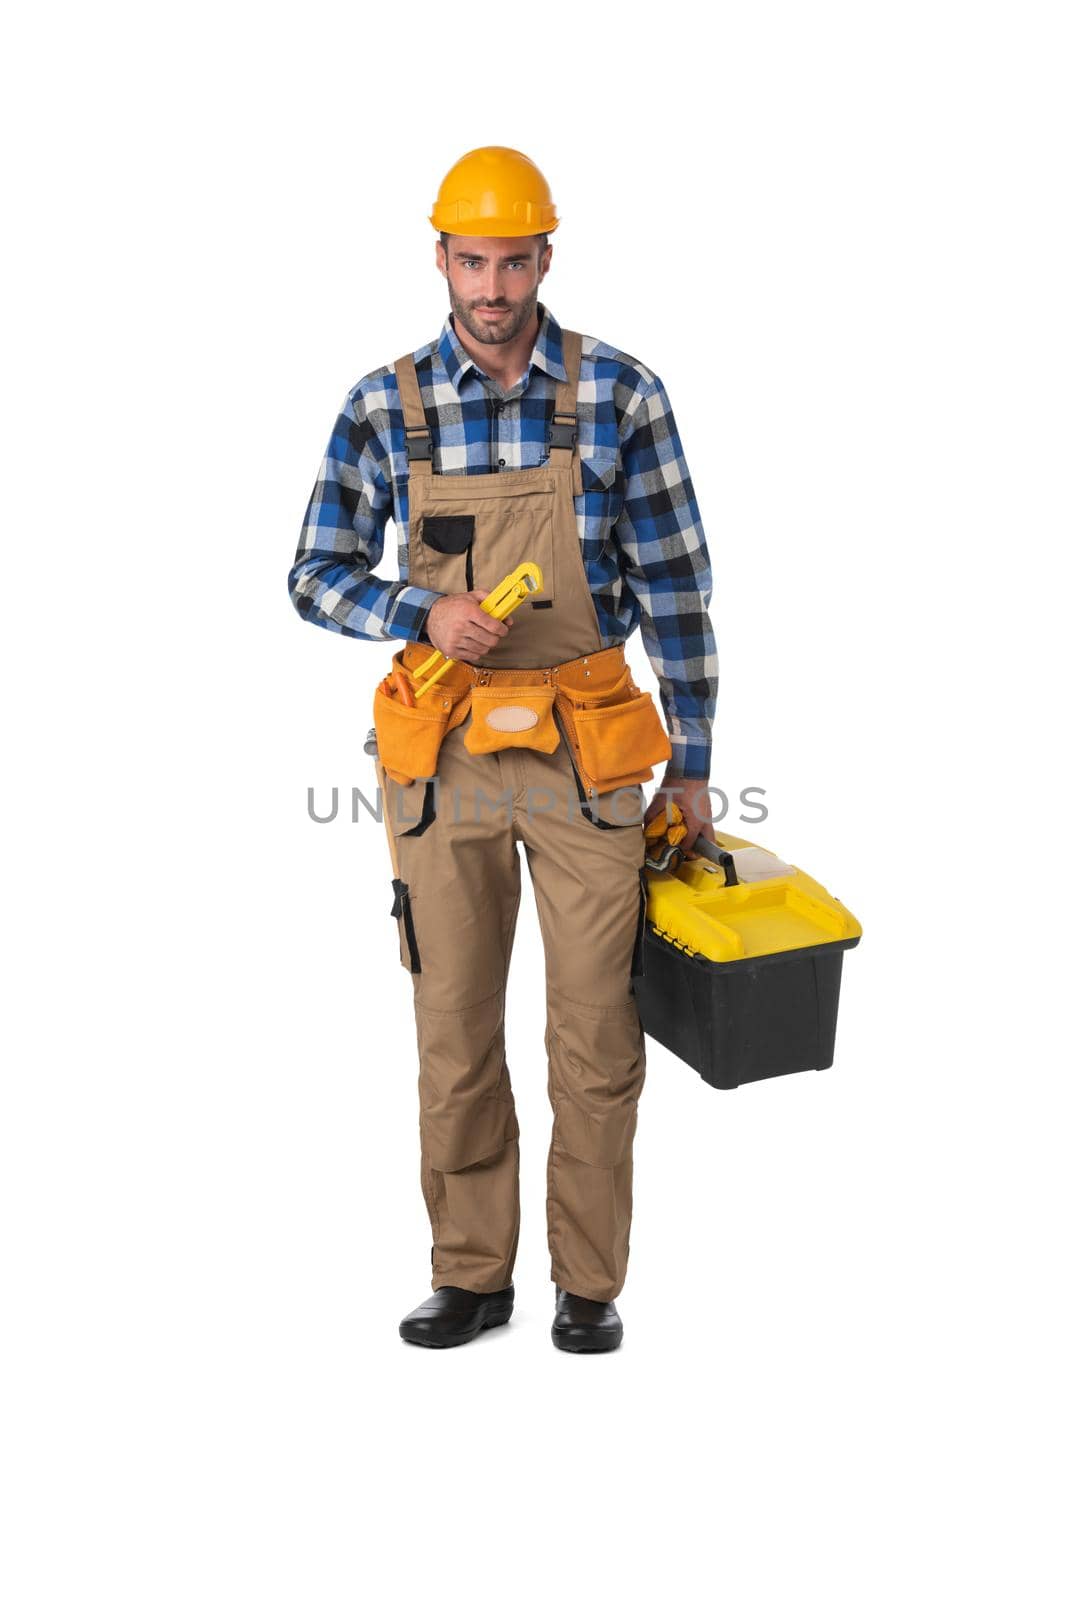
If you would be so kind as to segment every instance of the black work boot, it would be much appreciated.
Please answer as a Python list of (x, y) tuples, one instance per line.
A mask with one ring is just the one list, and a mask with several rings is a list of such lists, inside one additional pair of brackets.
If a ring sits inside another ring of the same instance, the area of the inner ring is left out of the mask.
[(620, 1345), (623, 1335), (623, 1324), (613, 1301), (603, 1302), (582, 1297), (557, 1287), (555, 1315), (551, 1330), (552, 1340), (557, 1348), (577, 1353), (590, 1353), (614, 1350)]
[(514, 1284), (500, 1291), (480, 1293), (452, 1286), (443, 1286), (406, 1316), (399, 1324), (399, 1335), (406, 1341), (434, 1348), (452, 1347), (470, 1341), (482, 1331), (507, 1323), (512, 1313), (514, 1302)]

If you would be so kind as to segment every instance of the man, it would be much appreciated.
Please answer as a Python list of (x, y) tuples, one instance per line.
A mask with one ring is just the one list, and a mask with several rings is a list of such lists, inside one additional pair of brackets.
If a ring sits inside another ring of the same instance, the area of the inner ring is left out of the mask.
[[(563, 330), (537, 296), (551, 262), (557, 215), (543, 174), (519, 151), (493, 146), (466, 154), (445, 176), (430, 221), (438, 231), (437, 266), (447, 284), (452, 311), (438, 339), (361, 379), (338, 417), (305, 518), (289, 592), (304, 618), (352, 637), (400, 641), (392, 672), (375, 693), (375, 724), (393, 866), (401, 961), (412, 975), (418, 1043), (422, 1189), (431, 1225), (431, 1296), (400, 1322), (401, 1337), (433, 1348), (459, 1344), (511, 1317), (519, 1219), (518, 1131), (505, 1053), (504, 1001), (520, 887), (518, 842), (523, 844), (542, 929), (546, 957), (548, 1089), (555, 1116), (547, 1172), (548, 1241), (557, 1296), (551, 1336), (558, 1348), (586, 1353), (617, 1348), (623, 1331), (615, 1301), (627, 1269), (632, 1198), (632, 1148), (646, 1059), (631, 978), (642, 969), (644, 830), (670, 794), (685, 816), (687, 849), (701, 832), (714, 839), (707, 785), (718, 666), (707, 607), (712, 581), (697, 506), (664, 386), (646, 366), (603, 342)], [(669, 741), (651, 701), (631, 680), (622, 645), (638, 625), (659, 684)], [(480, 604), (518, 569), (530, 597), (500, 620)], [(375, 577), (390, 515), (397, 524), (400, 580)], [(669, 766), (647, 812), (640, 784), (670, 752)]]

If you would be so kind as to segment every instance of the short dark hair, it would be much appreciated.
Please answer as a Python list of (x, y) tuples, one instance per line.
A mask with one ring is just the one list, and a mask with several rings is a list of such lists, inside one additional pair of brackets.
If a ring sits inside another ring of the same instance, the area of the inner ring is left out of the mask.
[[(548, 234), (544, 232), (534, 236), (538, 243), (537, 259), (539, 264), (542, 255), (549, 242)], [(439, 238), (447, 258), (448, 254), (448, 242), (450, 235), (444, 232), (440, 232)]]

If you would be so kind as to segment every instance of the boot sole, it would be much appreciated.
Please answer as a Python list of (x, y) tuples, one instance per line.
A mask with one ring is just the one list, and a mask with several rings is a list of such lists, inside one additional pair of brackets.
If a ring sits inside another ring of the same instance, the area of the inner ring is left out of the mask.
[(622, 1343), (622, 1332), (605, 1334), (601, 1333), (561, 1331), (552, 1328), (552, 1341), (556, 1348), (571, 1353), (603, 1353), (617, 1349)]
[(513, 1308), (509, 1308), (505, 1311), (492, 1314), (477, 1328), (469, 1332), (449, 1337), (422, 1336), (412, 1332), (405, 1332), (400, 1328), (400, 1336), (404, 1341), (430, 1348), (451, 1348), (470, 1342), (483, 1332), (504, 1325), (510, 1320)]

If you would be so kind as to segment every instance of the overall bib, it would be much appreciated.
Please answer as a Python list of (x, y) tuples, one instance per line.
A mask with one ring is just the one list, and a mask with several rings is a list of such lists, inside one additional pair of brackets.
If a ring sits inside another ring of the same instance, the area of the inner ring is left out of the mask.
[[(568, 382), (557, 386), (548, 465), (484, 474), (434, 474), (432, 444), (411, 355), (396, 363), (409, 458), (409, 574), (411, 582), (447, 593), (493, 587), (522, 560), (539, 563), (545, 587), (519, 607), (510, 631), (474, 665), (457, 661), (412, 707), (395, 698), (387, 678), (374, 698), (380, 774), (391, 837), (401, 961), (412, 975), (419, 1060), (421, 1183), (432, 1231), (432, 1289), (450, 1285), (480, 1292), (504, 1289), (512, 1280), (519, 1230), (518, 1128), (505, 1048), (505, 995), (520, 892), (519, 841), (524, 845), (543, 939), (546, 975), (548, 1091), (554, 1117), (547, 1169), (547, 1229), (553, 1281), (573, 1293), (599, 1300), (614, 1299), (626, 1278), (632, 1201), (632, 1148), (645, 1069), (644, 1041), (630, 980), (640, 961), (644, 909), (643, 782), (671, 747), (650, 698), (632, 683), (621, 645), (604, 649), (582, 559), (573, 498), (581, 490), (576, 405), (581, 336), (567, 330), (562, 343)], [(394, 656), (393, 683), (427, 658), (433, 647), (415, 642)]]

